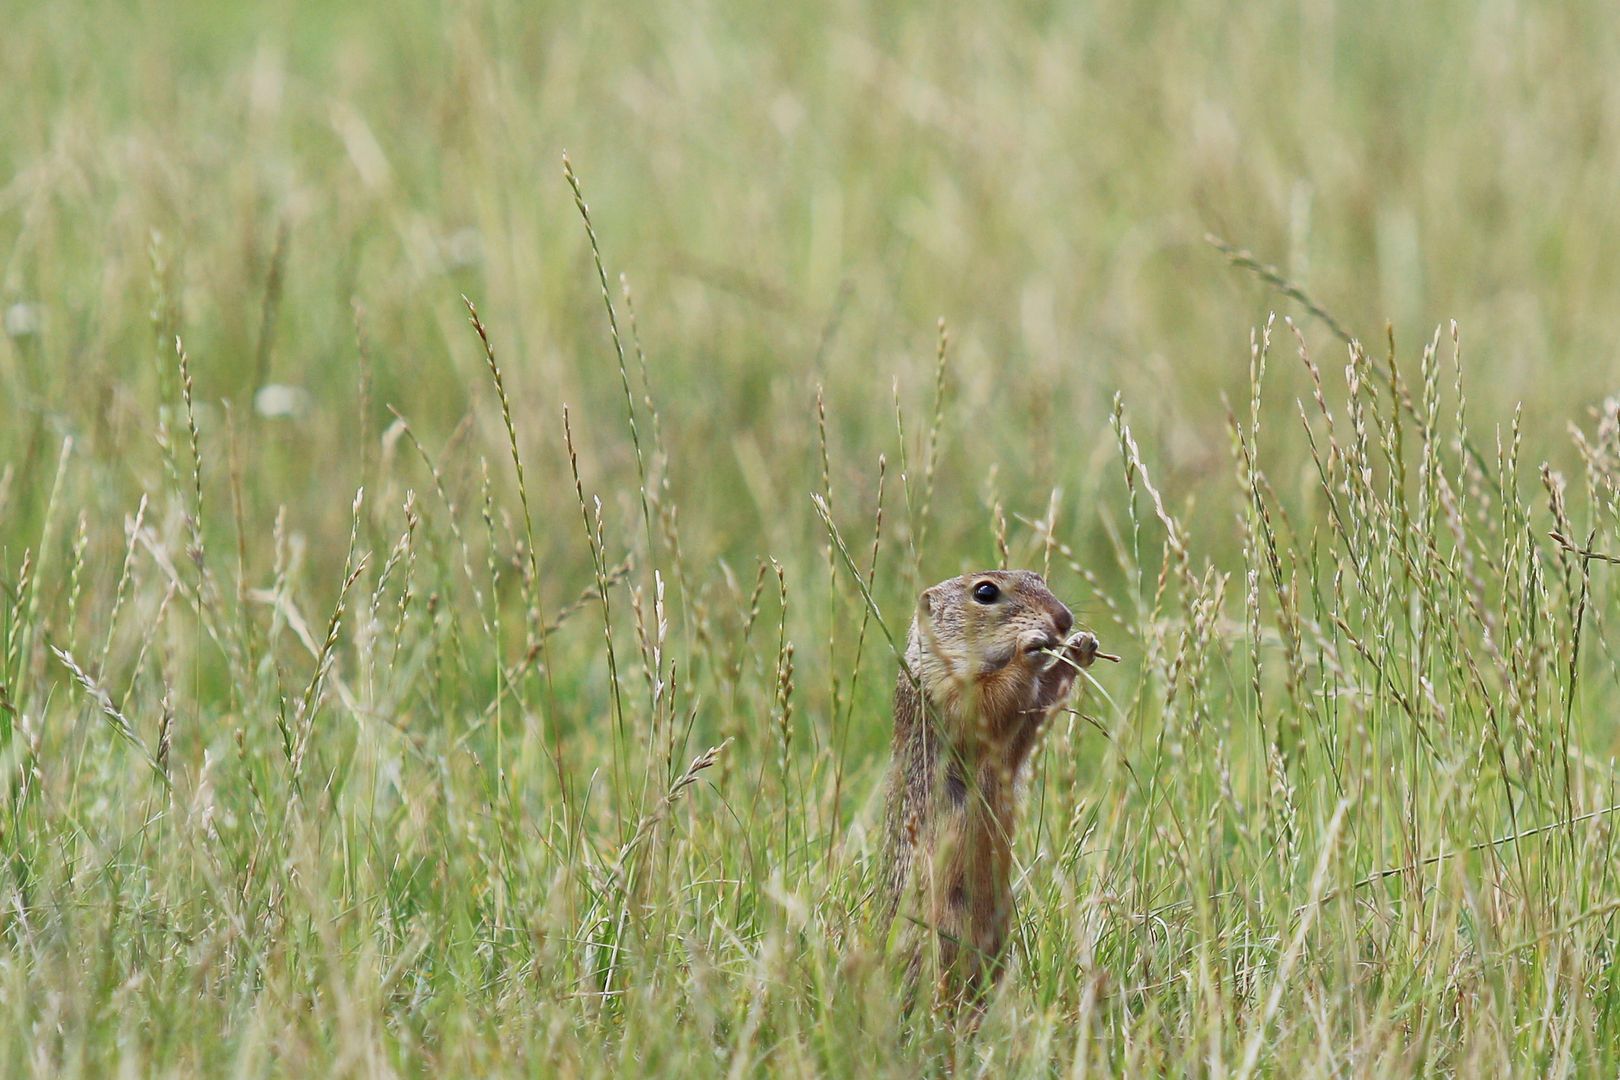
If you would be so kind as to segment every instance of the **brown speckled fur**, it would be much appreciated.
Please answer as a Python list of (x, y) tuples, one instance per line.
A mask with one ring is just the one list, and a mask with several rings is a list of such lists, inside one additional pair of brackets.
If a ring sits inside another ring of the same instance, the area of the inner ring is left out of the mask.
[[(919, 600), (894, 698), (894, 738), (886, 807), (887, 913), (907, 920), (902, 930), (911, 978), (931, 974), (938, 1000), (952, 1006), (975, 998), (1000, 975), (1012, 916), (1011, 850), (1020, 775), (1050, 714), (1072, 691), (1076, 668), (1039, 651), (1062, 644), (1072, 630), (1072, 615), (1036, 574), (1026, 571), (986, 571), (951, 579), (927, 589)], [(1095, 658), (1097, 641), (1087, 633), (1069, 644), (1067, 655), (1083, 668)], [(989, 605), (973, 600), (973, 590), (985, 581), (996, 585), (1000, 597)]]

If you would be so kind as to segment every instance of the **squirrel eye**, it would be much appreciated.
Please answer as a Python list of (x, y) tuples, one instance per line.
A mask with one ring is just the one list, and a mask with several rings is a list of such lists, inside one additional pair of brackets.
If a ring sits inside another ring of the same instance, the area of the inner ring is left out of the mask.
[(986, 581), (978, 584), (973, 590), (973, 597), (978, 603), (987, 605), (995, 602), (1000, 597), (1000, 590), (994, 583)]

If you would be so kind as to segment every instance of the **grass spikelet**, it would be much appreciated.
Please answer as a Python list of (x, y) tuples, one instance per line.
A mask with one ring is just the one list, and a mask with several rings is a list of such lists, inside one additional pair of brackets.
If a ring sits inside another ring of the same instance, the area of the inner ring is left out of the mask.
[(200, 571), (205, 562), (202, 529), (203, 499), (202, 470), (202, 456), (193, 398), (193, 382), (188, 354), (180, 337), (176, 336), (174, 340), (180, 376), (180, 384), (191, 453), (192, 479), (191, 502), (186, 514), (191, 543), (187, 554)]
[(653, 551), (653, 535), (645, 461), (640, 441), (634, 398), (631, 388), (625, 352), (598, 240), (581, 187), (566, 151), (562, 158), (565, 178), (573, 195), (576, 208), (584, 224), (600, 286), (602, 300), (608, 317), (610, 334), (615, 351), (626, 408), (628, 426), (635, 455), (639, 485), (639, 493), (650, 559)]
[(52, 645), (51, 651), (90, 697), (115, 733), (138, 752), (151, 768), (156, 776), (167, 784), (166, 754), (163, 765), (152, 754), (129, 720), (112, 700), (110, 696), (92, 676), (80, 667), (71, 654)]
[(527, 568), (523, 586), (526, 617), (527, 646), (535, 643), (543, 616), (539, 606), (539, 572), (528, 492), (510, 402), (492, 342), (473, 302), (463, 294), (462, 299), (467, 309), (470, 321), (482, 344), (487, 366), (496, 390), (516, 479), (523, 519)]
[(356, 493), (352, 506), (352, 521), (348, 554), (346, 558), (344, 578), (316, 657), (313, 671), (296, 710), (293, 725), (295, 733), (289, 760), (290, 773), (296, 791), (301, 779), (305, 758), (315, 727), (315, 715), (319, 705), (322, 690), (332, 667), (350, 591), (366, 570), (370, 556), (357, 553), (360, 512), (363, 501), (363, 489)]

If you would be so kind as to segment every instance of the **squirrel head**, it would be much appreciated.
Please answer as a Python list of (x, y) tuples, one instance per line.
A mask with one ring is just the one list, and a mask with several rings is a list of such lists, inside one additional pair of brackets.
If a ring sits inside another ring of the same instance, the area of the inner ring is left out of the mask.
[(934, 693), (949, 687), (959, 692), (992, 680), (1018, 685), (1032, 684), (1055, 663), (1043, 650), (1063, 647), (1075, 623), (1069, 608), (1050, 592), (1041, 576), (1030, 571), (979, 571), (944, 581), (925, 590), (920, 597), (910, 650), (919, 680)]

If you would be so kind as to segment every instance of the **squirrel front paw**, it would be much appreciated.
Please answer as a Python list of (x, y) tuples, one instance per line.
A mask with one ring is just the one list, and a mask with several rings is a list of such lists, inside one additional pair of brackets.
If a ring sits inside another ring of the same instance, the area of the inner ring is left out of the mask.
[(1064, 645), (1064, 654), (1078, 666), (1082, 668), (1089, 668), (1100, 655), (1100, 642), (1095, 635), (1087, 631), (1076, 631)]

